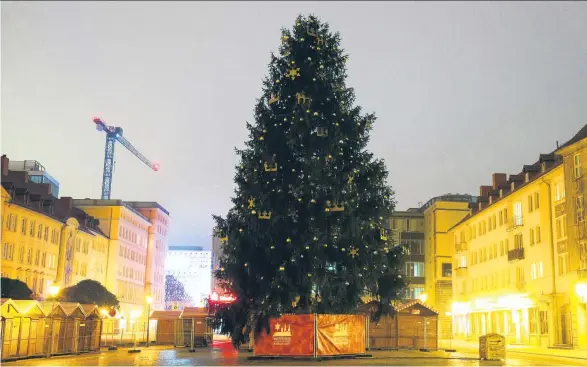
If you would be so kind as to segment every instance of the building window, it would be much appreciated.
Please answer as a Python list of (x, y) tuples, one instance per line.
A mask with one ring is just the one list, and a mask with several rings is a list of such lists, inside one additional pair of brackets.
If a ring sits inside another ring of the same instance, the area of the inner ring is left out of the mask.
[(547, 315), (548, 315), (547, 311), (541, 311), (539, 312), (540, 320), (540, 333), (543, 334), (548, 334), (548, 319)]
[(574, 177), (577, 178), (581, 177), (582, 173), (581, 158), (580, 154), (576, 154), (574, 157)]
[(14, 245), (12, 244), (4, 243), (3, 249), (2, 258), (8, 260), (13, 260), (13, 251)]
[(419, 277), (423, 277), (424, 275), (424, 263), (422, 262), (406, 262), (406, 273), (408, 276)]
[(32, 248), (29, 248), (27, 251), (27, 264), (32, 264)]
[(534, 229), (532, 228), (531, 227), (529, 231), (530, 239), (530, 246), (533, 246), (535, 243)]
[(530, 308), (528, 311), (528, 319), (529, 333), (532, 334), (537, 334), (538, 328), (538, 308)]
[(43, 225), (41, 224), (39, 224), (37, 230), (37, 238), (40, 239), (42, 238)]
[(535, 231), (535, 236), (536, 242), (538, 245), (541, 241), (541, 237), (540, 226), (536, 226)]
[(533, 210), (533, 199), (532, 195), (529, 195), (528, 198), (528, 212), (532, 212)]
[(25, 249), (24, 245), (21, 245), (19, 249), (19, 258), (18, 258), (20, 263), (23, 263), (24, 261), (24, 257)]
[(38, 250), (36, 251), (35, 260), (35, 265), (37, 266), (39, 265), (40, 257), (40, 250)]
[(36, 225), (36, 222), (35, 221), (31, 221), (31, 224), (29, 230), (29, 235), (32, 237), (34, 237)]
[(407, 218), (405, 220), (406, 227), (406, 231), (409, 232), (410, 232), (410, 220), (411, 219)]
[(535, 192), (537, 193), (534, 193), (534, 209), (539, 209), (540, 205), (539, 194), (539, 192)]
[(496, 258), (497, 258), (498, 254), (497, 256), (497, 243), (494, 243), (493, 246), (493, 257)]
[(450, 263), (443, 263), (442, 266), (442, 271), (443, 277), (452, 277), (452, 264)]
[(555, 201), (559, 201), (565, 198), (565, 189), (563, 184), (558, 183), (558, 184), (555, 185)]
[(44, 267), (46, 266), (46, 252), (43, 252), (41, 259), (41, 266)]
[(502, 226), (503, 224), (503, 213), (501, 210), (499, 213), (499, 226)]
[(584, 220), (583, 210), (584, 206), (584, 200), (583, 196), (577, 196), (576, 199), (576, 213), (577, 223), (582, 223)]
[(27, 220), (26, 218), (22, 218), (21, 229), (21, 233), (22, 235), (26, 235), (27, 225)]
[(504, 240), (500, 241), (500, 256), (504, 256), (504, 249), (505, 251), (504, 245), (504, 241), (502, 241)]
[(458, 268), (467, 268), (467, 257), (464, 255), (460, 255), (458, 258)]
[(514, 222), (514, 226), (521, 226), (522, 224), (522, 202), (520, 201), (514, 203), (514, 219), (513, 217)]
[(514, 235), (514, 248), (516, 249), (523, 248), (523, 237), (522, 233), (519, 233)]
[(564, 255), (559, 255), (558, 258), (558, 275), (560, 276), (564, 275)]
[(44, 240), (47, 241), (48, 241), (49, 237), (49, 227), (47, 226), (45, 226), (44, 231)]

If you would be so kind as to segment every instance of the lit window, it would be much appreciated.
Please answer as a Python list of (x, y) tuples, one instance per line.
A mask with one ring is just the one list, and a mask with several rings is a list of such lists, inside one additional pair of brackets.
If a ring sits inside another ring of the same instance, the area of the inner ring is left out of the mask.
[(577, 178), (581, 177), (582, 173), (581, 158), (580, 154), (576, 154), (574, 157), (574, 177)]

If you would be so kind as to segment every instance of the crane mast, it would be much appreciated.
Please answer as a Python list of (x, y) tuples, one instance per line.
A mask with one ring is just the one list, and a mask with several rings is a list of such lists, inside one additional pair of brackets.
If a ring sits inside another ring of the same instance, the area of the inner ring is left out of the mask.
[(112, 183), (113, 175), (115, 146), (117, 141), (134, 155), (146, 165), (154, 171), (159, 171), (159, 165), (150, 161), (131, 144), (123, 135), (123, 128), (107, 125), (99, 118), (95, 117), (93, 121), (96, 125), (96, 129), (99, 131), (104, 131), (106, 135), (106, 140), (103, 171), (102, 190), (101, 199), (105, 200), (109, 200), (111, 196)]

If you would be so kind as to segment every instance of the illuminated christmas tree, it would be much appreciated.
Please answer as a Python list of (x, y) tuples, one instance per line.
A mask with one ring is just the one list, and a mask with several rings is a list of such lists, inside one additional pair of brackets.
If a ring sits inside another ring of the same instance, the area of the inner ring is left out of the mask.
[(374, 114), (362, 114), (360, 107), (354, 105), (354, 91), (345, 85), (347, 56), (340, 47), (340, 35), (330, 31), (329, 26), (312, 16), (306, 18), (299, 16), (292, 31), (282, 29), (280, 56), (272, 55), (268, 76), (264, 82), (263, 93), (255, 108), (255, 122), (246, 125), (250, 133), (245, 149), (237, 150), (241, 160), (236, 168), (234, 205), (225, 218), (215, 217), (217, 234), (225, 242), (217, 276), (237, 299), (235, 303), (218, 311), (217, 320), (223, 332), (230, 333), (235, 347), (245, 341), (251, 331), (267, 330), (269, 317), (287, 313), (353, 313), (365, 295), (380, 302), (380, 311), (402, 292), (404, 283), (399, 273), (402, 250), (394, 245), (384, 223), (394, 209), (393, 191), (386, 183), (387, 171), (383, 162), (365, 149), (375, 120)]

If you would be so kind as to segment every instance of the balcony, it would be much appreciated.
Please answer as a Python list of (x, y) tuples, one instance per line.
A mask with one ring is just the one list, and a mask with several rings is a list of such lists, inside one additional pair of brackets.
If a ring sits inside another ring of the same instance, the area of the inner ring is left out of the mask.
[(511, 231), (519, 227), (523, 226), (523, 217), (521, 216), (514, 216), (513, 218), (509, 219), (506, 225), (506, 229), (507, 231)]
[(518, 248), (516, 248), (512, 250), (508, 251), (508, 261), (510, 262), (519, 260), (523, 260), (525, 258), (524, 253), (524, 248), (522, 247)]
[(466, 252), (468, 249), (467, 242), (463, 241), (463, 242), (456, 244), (455, 245), (455, 252), (458, 253)]

